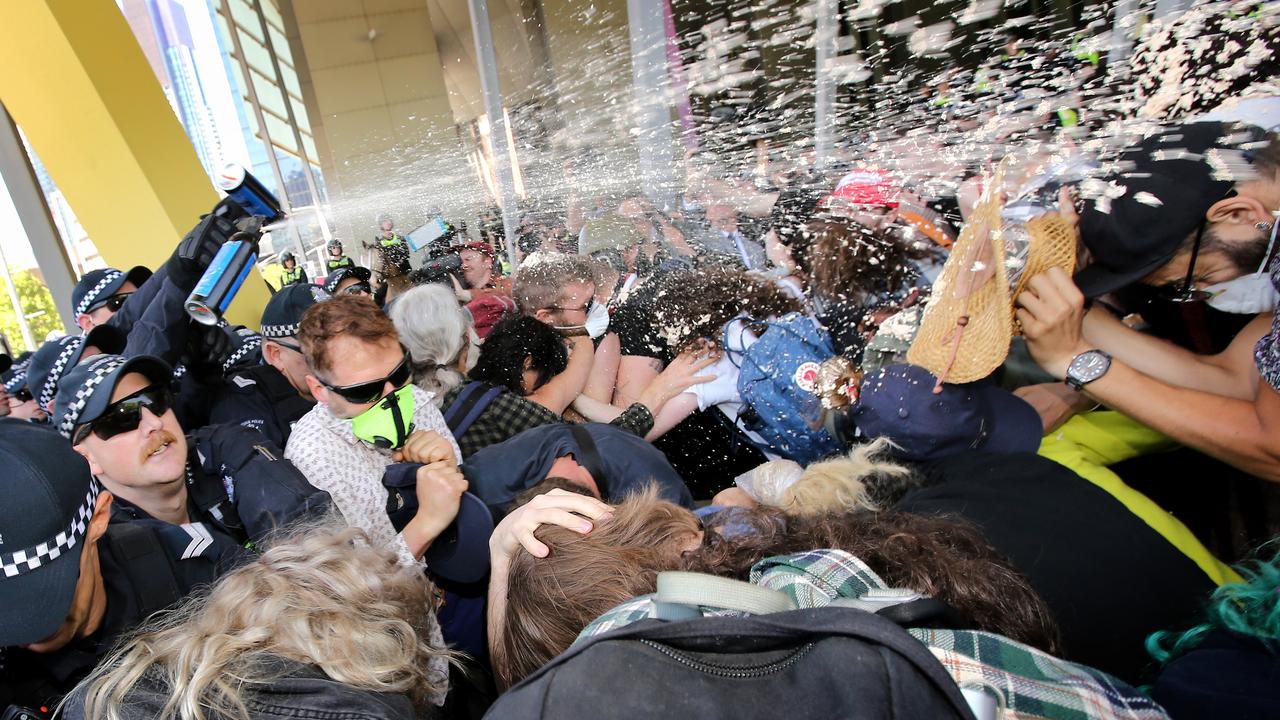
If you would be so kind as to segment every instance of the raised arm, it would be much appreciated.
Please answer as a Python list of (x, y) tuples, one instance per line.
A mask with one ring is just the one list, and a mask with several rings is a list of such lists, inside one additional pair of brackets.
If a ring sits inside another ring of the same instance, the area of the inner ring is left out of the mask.
[(590, 338), (584, 335), (571, 338), (569, 362), (565, 370), (527, 397), (527, 399), (561, 415), (574, 399), (582, 392), (592, 368), (594, 357), (594, 347)]

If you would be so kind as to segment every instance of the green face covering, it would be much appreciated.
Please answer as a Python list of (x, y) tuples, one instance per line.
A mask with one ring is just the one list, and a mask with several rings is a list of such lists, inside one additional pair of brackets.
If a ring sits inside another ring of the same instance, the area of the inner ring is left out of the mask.
[(414, 396), (409, 386), (405, 386), (377, 401), (372, 407), (352, 419), (352, 431), (356, 437), (375, 447), (386, 449), (399, 449), (414, 430), (413, 418), (416, 405)]

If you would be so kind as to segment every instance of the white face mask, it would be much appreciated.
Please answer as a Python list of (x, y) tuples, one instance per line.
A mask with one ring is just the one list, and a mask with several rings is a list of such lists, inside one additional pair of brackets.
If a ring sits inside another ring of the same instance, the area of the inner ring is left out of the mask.
[(1253, 273), (1206, 287), (1205, 291), (1212, 294), (1206, 302), (1210, 306), (1222, 312), (1251, 315), (1274, 311), (1280, 299), (1280, 293), (1275, 288), (1267, 271), (1276, 237), (1277, 229), (1280, 225), (1280, 218), (1273, 222), (1270, 239), (1261, 266)]
[(610, 318), (607, 307), (603, 304), (599, 303), (595, 303), (586, 318), (585, 326), (591, 338), (597, 339), (605, 334), (609, 326)]

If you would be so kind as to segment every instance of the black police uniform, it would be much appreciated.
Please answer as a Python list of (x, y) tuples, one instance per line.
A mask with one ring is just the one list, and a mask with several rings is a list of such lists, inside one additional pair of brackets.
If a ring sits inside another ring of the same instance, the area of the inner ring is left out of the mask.
[(277, 447), (285, 447), (294, 423), (314, 407), (314, 402), (303, 398), (284, 375), (274, 367), (265, 365), (239, 369), (229, 373), (210, 411), (210, 422), (214, 424), (234, 423), (259, 431)]
[(37, 716), (48, 717), (40, 708), (51, 708), (98, 664), (122, 634), (141, 624), (153, 613), (169, 607), (255, 555), (255, 544), (274, 530), (304, 516), (319, 517), (327, 513), (331, 503), (328, 493), (312, 487), (276, 446), (256, 431), (233, 425), (204, 427), (188, 437), (188, 511), (190, 522), (179, 526), (152, 518), (145, 511), (116, 496), (109, 525), (98, 546), (107, 603), (104, 621), (97, 631), (53, 653), (36, 653), (14, 648), (4, 649), (0, 679), (0, 708), (29, 708)]

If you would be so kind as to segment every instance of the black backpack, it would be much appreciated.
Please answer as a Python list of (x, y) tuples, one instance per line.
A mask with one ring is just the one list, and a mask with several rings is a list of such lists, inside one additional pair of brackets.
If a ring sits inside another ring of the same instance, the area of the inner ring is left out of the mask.
[(493, 705), (486, 718), (653, 718), (663, 720), (682, 718), (745, 720), (752, 718), (975, 718), (957, 684), (927, 647), (887, 617), (851, 607), (830, 606), (743, 617), (704, 617), (672, 622), (649, 618), (582, 641), (512, 688)]

